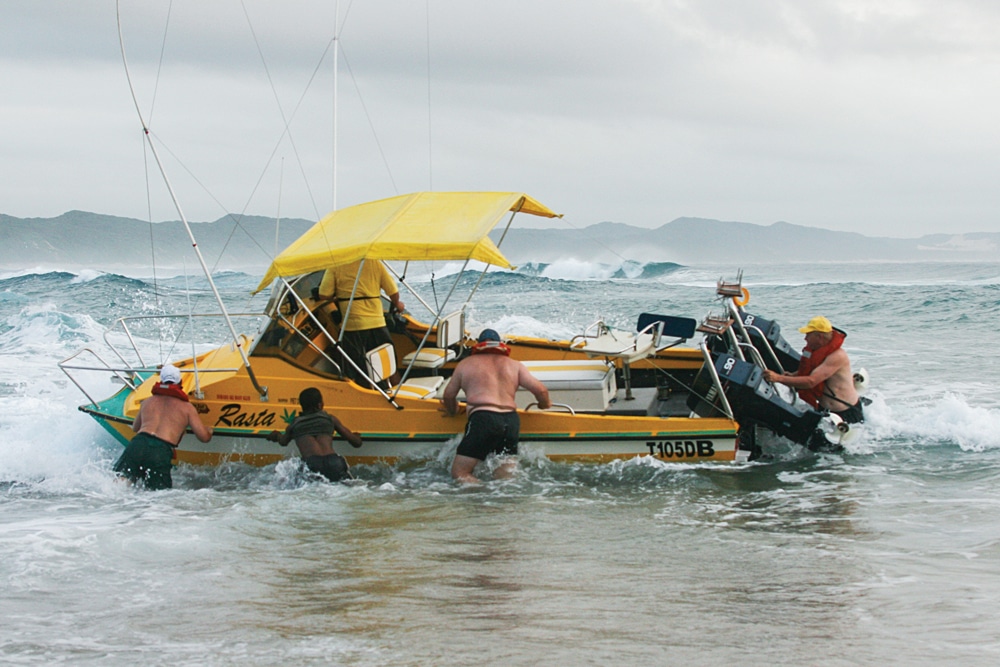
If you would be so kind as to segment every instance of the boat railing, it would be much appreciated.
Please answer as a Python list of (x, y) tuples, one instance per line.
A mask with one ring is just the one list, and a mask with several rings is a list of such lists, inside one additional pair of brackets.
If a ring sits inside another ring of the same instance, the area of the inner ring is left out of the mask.
[(757, 332), (769, 356), (780, 372), (784, 372), (784, 369), (773, 348), (761, 329), (753, 325), (745, 326), (749, 330)]
[[(194, 318), (207, 319), (211, 318), (224, 319), (223, 315), (219, 313), (187, 313), (181, 314), (132, 315), (119, 318), (106, 329), (103, 335), (104, 341), (126, 367), (131, 364), (109, 338), (119, 327), (125, 335), (134, 354), (140, 366), (144, 367), (148, 366), (144, 359), (137, 343), (129, 326), (130, 322), (153, 320), (189, 320)], [(263, 314), (259, 313), (237, 313), (228, 315), (232, 317), (261, 318)]]
[(753, 363), (765, 370), (767, 367), (759, 351), (752, 343), (740, 342), (739, 346), (748, 350), (753, 358)]
[(753, 325), (744, 325), (742, 314), (730, 298), (728, 307), (735, 326), (739, 329), (739, 337), (743, 339), (743, 346), (747, 346), (755, 352), (754, 357), (758, 360), (758, 364), (763, 368), (767, 368), (760, 355), (759, 351), (749, 335), (749, 331), (755, 331), (758, 335), (771, 360), (775, 363), (778, 369), (783, 369), (779, 360), (770, 343), (760, 328)]
[[(99, 353), (91, 348), (84, 348), (58, 363), (59, 368), (65, 373), (71, 382), (96, 406), (97, 402), (71, 371), (110, 373), (117, 380), (134, 391), (140, 383), (146, 379), (145, 375), (151, 375), (158, 372), (160, 366), (147, 363), (143, 356), (129, 323), (142, 320), (208, 318), (222, 318), (220, 313), (201, 313), (199, 314), (179, 314), (135, 315), (118, 318), (103, 334), (103, 341), (120, 362), (121, 366), (114, 366)], [(126, 355), (111, 338), (118, 328), (124, 334), (136, 360), (129, 360)], [(196, 366), (195, 373), (236, 372), (239, 368), (216, 368), (200, 370)], [(90, 354), (96, 361), (91, 365), (71, 363), (83, 354)], [(242, 313), (229, 316), (234, 317), (261, 317), (261, 313)]]
[(727, 398), (707, 344), (704, 338), (698, 346), (701, 351), (705, 362), (705, 368), (709, 369), (713, 384), (723, 408), (724, 413), (730, 420), (735, 419), (732, 408)]
[[(69, 370), (110, 372), (131, 389), (135, 390), (136, 386), (133, 381), (135, 377), (135, 370), (131, 367), (122, 369), (113, 367), (98, 353), (90, 348), (83, 348), (64, 360), (58, 362), (58, 366), (67, 376), (70, 381), (89, 399), (92, 406), (97, 406), (97, 402), (77, 379), (71, 374)], [(92, 355), (102, 365), (99, 367), (69, 365), (73, 360), (86, 353)]]
[[(568, 404), (562, 403), (552, 403), (550, 409), (556, 408), (560, 408), (574, 416), (577, 414), (574, 408)], [(532, 402), (525, 406), (524, 410), (527, 411), (533, 408), (538, 406), (538, 402)]]

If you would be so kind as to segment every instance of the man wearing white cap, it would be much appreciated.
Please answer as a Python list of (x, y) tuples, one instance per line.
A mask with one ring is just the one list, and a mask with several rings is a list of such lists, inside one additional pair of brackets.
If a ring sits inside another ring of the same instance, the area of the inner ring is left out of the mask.
[(842, 348), (847, 333), (834, 327), (826, 317), (816, 316), (798, 330), (805, 335), (806, 345), (803, 349), (798, 369), (794, 375), (782, 375), (770, 370), (764, 370), (764, 377), (768, 382), (785, 384), (797, 390), (800, 397), (815, 408), (820, 407), (838, 415), (848, 423), (862, 423), (864, 419), (861, 401), (854, 384), (854, 379), (848, 354)]
[(159, 382), (154, 384), (151, 390), (152, 394), (141, 403), (139, 412), (132, 426), (136, 433), (113, 468), (116, 473), (134, 483), (138, 482), (151, 490), (172, 488), (171, 463), (174, 448), (180, 441), (188, 427), (201, 442), (207, 442), (212, 438), (213, 428), (204, 426), (181, 385), (181, 376), (178, 368), (170, 364), (166, 364), (161, 368)]

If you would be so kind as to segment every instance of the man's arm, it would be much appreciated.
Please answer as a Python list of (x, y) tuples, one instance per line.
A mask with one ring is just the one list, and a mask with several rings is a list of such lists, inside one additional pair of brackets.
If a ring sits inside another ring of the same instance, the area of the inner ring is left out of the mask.
[(274, 430), (265, 436), (267, 440), (278, 443), (282, 447), (286, 446), (291, 442), (291, 437), (288, 431), (282, 432)]
[(199, 441), (206, 443), (210, 441), (213, 435), (213, 429), (204, 425), (199, 417), (196, 409), (189, 403), (185, 404), (188, 409), (188, 424), (192, 431)]
[(399, 292), (398, 290), (394, 293), (388, 295), (389, 300), (393, 306), (397, 311), (402, 312), (405, 310), (405, 306), (400, 299)]
[(379, 279), (380, 288), (384, 292), (394, 308), (401, 313), (406, 308), (400, 298), (400, 292), (397, 285), (384, 264), (380, 262), (378, 267), (381, 269)]
[(133, 431), (137, 433), (140, 431), (142, 423), (142, 410), (140, 405), (140, 409), (135, 419), (132, 426)]
[(544, 384), (532, 375), (525, 365), (518, 362), (520, 367), (518, 377), (519, 385), (530, 391), (535, 397), (538, 403), (538, 407), (542, 409), (547, 409), (552, 406), (548, 391)]
[(330, 415), (335, 429), (339, 435), (350, 443), (354, 447), (359, 449), (362, 445), (362, 439), (359, 434), (351, 431), (334, 415)]
[(318, 293), (321, 299), (328, 300), (332, 299), (334, 297), (335, 287), (335, 280), (334, 271), (330, 269), (325, 270), (318, 289)]
[(461, 388), (462, 374), (462, 364), (460, 363), (456, 368), (451, 379), (446, 387), (441, 401), (447, 413), (451, 415), (459, 414), (459, 405), (457, 399), (457, 395)]
[(829, 356), (807, 376), (789, 375), (781, 375), (769, 370), (764, 370), (764, 376), (767, 381), (774, 383), (780, 383), (796, 389), (809, 389), (825, 381), (835, 374), (848, 360), (847, 353), (842, 350), (837, 350)]

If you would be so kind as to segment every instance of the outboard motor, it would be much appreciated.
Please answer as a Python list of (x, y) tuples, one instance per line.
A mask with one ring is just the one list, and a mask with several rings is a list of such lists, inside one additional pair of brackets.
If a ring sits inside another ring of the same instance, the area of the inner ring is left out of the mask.
[[(790, 345), (780, 333), (781, 329), (778, 323), (750, 313), (740, 308), (739, 314), (753, 345), (757, 348), (769, 369), (779, 372), (783, 370), (789, 372), (796, 372), (802, 355)], [(761, 332), (770, 345), (781, 364), (781, 369), (774, 367), (771, 357), (765, 350), (766, 346), (761, 338)]]
[[(753, 424), (764, 426), (775, 433), (797, 443), (808, 446), (816, 433), (824, 414), (807, 406), (792, 405), (785, 401), (770, 383), (765, 381), (760, 367), (725, 353), (714, 355), (714, 366), (736, 419), (742, 426)], [(696, 377), (687, 405), (690, 410), (702, 417), (722, 416), (721, 401), (713, 382), (710, 369), (704, 366)]]

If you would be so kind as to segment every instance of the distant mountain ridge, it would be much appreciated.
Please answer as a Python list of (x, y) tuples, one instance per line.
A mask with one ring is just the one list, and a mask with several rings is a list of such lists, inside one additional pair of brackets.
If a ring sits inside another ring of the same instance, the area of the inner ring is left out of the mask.
[[(809, 261), (1000, 261), (1000, 233), (936, 234), (910, 239), (875, 237), (779, 222), (766, 226), (749, 223), (682, 217), (654, 229), (639, 228), (622, 223), (604, 222), (579, 229), (544, 229), (512, 228), (503, 240), (503, 253), (516, 264), (574, 259), (616, 264), (622, 261), (743, 264)], [(28, 269), (39, 266), (72, 270), (86, 268), (109, 271), (153, 267), (152, 247), (156, 249), (155, 263), (158, 268), (200, 270), (186, 232), (179, 221), (157, 223), (81, 211), (71, 211), (54, 218), (19, 218), (0, 214), (0, 266), (7, 270)], [(314, 221), (299, 219), (281, 220), (276, 244), (274, 219), (258, 216), (228, 216), (213, 222), (191, 223), (195, 238), (210, 268), (262, 274), (277, 249), (283, 249), (313, 225)]]
[(778, 222), (765, 226), (748, 223), (681, 217), (654, 229), (637, 228), (623, 223), (602, 222), (582, 229), (511, 229), (504, 241), (503, 250), (512, 261), (551, 261), (574, 256), (607, 262), (627, 260), (645, 261), (666, 261), (688, 264), (730, 262), (745, 264), (775, 262), (828, 261), (1000, 261), (1000, 233), (937, 234), (911, 239), (866, 236), (858, 233), (842, 232)]
[[(189, 237), (180, 221), (150, 223), (146, 221), (80, 211), (71, 211), (54, 218), (18, 218), (0, 214), (0, 265), (7, 269), (22, 269), (41, 265), (69, 269), (86, 268), (106, 270), (153, 267), (155, 254), (155, 266), (168, 269), (187, 267), (190, 271), (201, 272)], [(314, 221), (298, 219), (280, 220), (277, 244), (275, 244), (275, 219), (256, 216), (228, 216), (213, 222), (191, 222), (194, 237), (209, 267), (220, 270), (238, 270), (250, 273), (263, 272), (269, 264), (277, 246), (280, 252), (313, 225)]]

